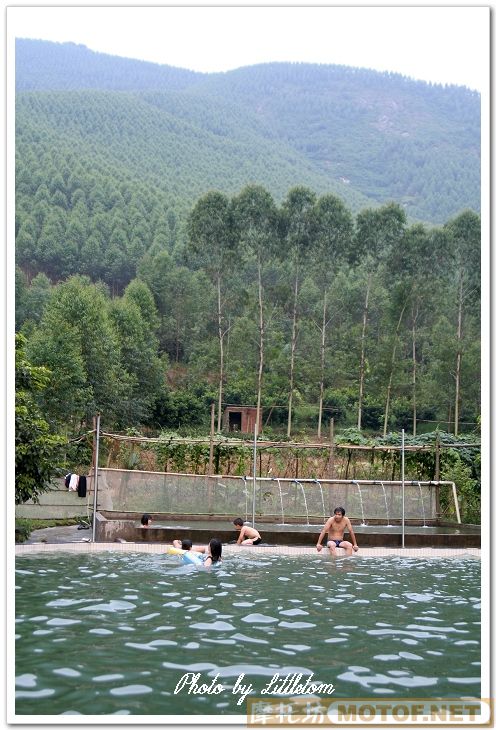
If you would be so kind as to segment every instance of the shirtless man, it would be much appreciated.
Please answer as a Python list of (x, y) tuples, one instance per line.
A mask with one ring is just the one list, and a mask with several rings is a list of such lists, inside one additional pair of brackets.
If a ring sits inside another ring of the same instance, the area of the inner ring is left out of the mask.
[(259, 545), (262, 541), (260, 534), (255, 528), (245, 525), (241, 518), (236, 518), (233, 522), (234, 526), (240, 533), (236, 543), (239, 545)]
[[(323, 546), (321, 542), (327, 532), (329, 536), (327, 544), (331, 555), (336, 555), (336, 548), (340, 547), (344, 549), (347, 555), (352, 555), (352, 551), (358, 551), (358, 547), (353, 529), (349, 519), (345, 515), (345, 509), (341, 507), (337, 507), (334, 511), (334, 515), (327, 520), (319, 536), (316, 547), (319, 553)], [(352, 543), (344, 539), (344, 533), (346, 529), (349, 533)]]

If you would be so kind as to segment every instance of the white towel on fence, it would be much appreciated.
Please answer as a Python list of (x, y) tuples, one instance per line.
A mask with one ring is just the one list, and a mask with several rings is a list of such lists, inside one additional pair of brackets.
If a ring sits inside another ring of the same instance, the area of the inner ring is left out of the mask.
[(78, 486), (79, 476), (76, 474), (71, 474), (71, 476), (69, 484), (69, 491), (77, 491)]

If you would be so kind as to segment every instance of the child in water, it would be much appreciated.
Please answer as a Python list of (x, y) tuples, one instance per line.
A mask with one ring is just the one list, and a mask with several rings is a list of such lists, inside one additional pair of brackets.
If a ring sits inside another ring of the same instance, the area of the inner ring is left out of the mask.
[(222, 549), (222, 544), (220, 540), (216, 538), (211, 539), (207, 548), (207, 556), (204, 561), (204, 566), (209, 567), (214, 564), (221, 563)]
[(207, 548), (204, 546), (193, 546), (191, 539), (175, 539), (171, 542), (175, 548), (185, 550), (190, 550), (201, 553), (205, 553)]
[(259, 545), (262, 541), (260, 534), (255, 528), (245, 525), (241, 518), (236, 518), (233, 522), (236, 529), (240, 531), (239, 538), (238, 536), (237, 543), (239, 545)]
[[(207, 546), (193, 546), (191, 539), (174, 540), (173, 544), (175, 548), (184, 550), (183, 561), (188, 564), (203, 565), (209, 567), (214, 564), (221, 562), (222, 548), (222, 544), (219, 539), (213, 538)], [(204, 556), (199, 555), (203, 552)]]

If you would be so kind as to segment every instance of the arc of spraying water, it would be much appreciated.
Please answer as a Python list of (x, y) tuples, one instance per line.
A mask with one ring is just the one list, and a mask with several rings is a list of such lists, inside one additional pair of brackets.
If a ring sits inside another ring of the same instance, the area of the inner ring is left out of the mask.
[(386, 493), (386, 492), (383, 481), (380, 482), (383, 492), (384, 498), (386, 511), (387, 521), (387, 527), (391, 527), (389, 515), (388, 504)]
[(362, 526), (366, 526), (366, 522), (365, 521), (363, 503), (361, 491), (360, 486), (357, 480), (352, 480), (352, 484), (356, 484), (358, 491), (361, 509), (362, 515)]
[(318, 479), (314, 479), (314, 482), (318, 484), (320, 489), (321, 498), (322, 504), (323, 514), (323, 518), (325, 521), (326, 515), (325, 506), (323, 493), (322, 486), (319, 480)]
[(306, 499), (306, 495), (304, 489), (304, 488), (300, 481), (296, 479), (292, 480), (299, 486), (302, 492), (305, 506), (307, 522), (307, 525), (309, 525), (309, 519), (308, 508)]
[(420, 481), (417, 481), (418, 486), (419, 488), (421, 503), (422, 509), (423, 523), (423, 527), (426, 528), (427, 527), (426, 522), (425, 509), (422, 488)]
[(277, 481), (279, 492), (281, 508), (281, 514), (282, 524), (286, 524), (284, 522), (284, 511), (283, 502), (282, 491), (279, 478), (272, 478), (272, 481)]
[(249, 520), (248, 519), (248, 497), (247, 480), (246, 476), (243, 476), (242, 479), (244, 484), (245, 502), (245, 521)]

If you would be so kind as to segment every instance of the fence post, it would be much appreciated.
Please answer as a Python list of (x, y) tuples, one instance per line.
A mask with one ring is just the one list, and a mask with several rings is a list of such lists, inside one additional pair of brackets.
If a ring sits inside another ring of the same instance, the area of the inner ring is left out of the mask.
[[(330, 451), (329, 456), (329, 478), (333, 480), (335, 473), (335, 464), (334, 460), (335, 454), (334, 431), (334, 417), (331, 417), (330, 422), (330, 438), (329, 447)], [(332, 512), (332, 487), (329, 483), (328, 490), (328, 509), (330, 515)]]

